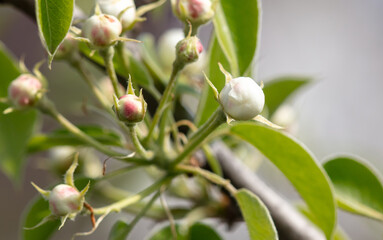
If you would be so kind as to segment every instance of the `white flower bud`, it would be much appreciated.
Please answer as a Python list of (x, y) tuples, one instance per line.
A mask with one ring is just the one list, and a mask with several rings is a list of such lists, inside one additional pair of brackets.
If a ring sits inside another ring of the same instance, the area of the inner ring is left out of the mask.
[[(98, 3), (100, 8), (103, 13), (111, 15), (117, 18), (121, 21), (122, 27), (124, 30), (129, 29), (134, 22), (135, 22), (136, 16), (136, 8), (135, 4), (133, 0), (97, 0), (97, 4)], [(123, 13), (121, 12), (124, 11)]]
[(8, 89), (8, 97), (16, 108), (22, 108), (35, 105), (39, 98), (39, 94), (42, 89), (42, 84), (39, 79), (38, 79), (32, 75), (28, 74), (23, 74), (19, 76), (19, 77), (12, 81)]
[(89, 39), (90, 43), (96, 48), (102, 48), (107, 47), (113, 44), (119, 37), (122, 31), (122, 26), (118, 19), (111, 15), (103, 14), (98, 15), (94, 15), (85, 21), (82, 29), (82, 33), (83, 37)]
[(265, 97), (263, 91), (260, 86), (257, 85), (254, 80), (248, 77), (239, 77), (231, 80), (224, 87), (219, 95), (219, 100), (222, 107), (226, 114), (227, 114), (232, 118), (236, 120), (250, 120), (262, 112), (264, 105), (265, 101)]
[(212, 0), (172, 0), (172, 8), (175, 15), (182, 21), (186, 23), (189, 21), (192, 25), (197, 26), (201, 25), (209, 21), (214, 15), (214, 7), (215, 5)]
[(78, 190), (73, 187), (66, 184), (61, 184), (54, 187), (49, 196), (49, 206), (51, 211), (53, 215), (60, 216), (64, 216), (68, 214), (79, 212), (83, 208), (84, 198)]

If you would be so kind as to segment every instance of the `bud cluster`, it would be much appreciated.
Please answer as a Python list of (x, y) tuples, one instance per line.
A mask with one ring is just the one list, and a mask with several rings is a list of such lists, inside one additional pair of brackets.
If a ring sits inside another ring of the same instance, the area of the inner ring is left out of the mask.
[(23, 108), (27, 107), (34, 106), (41, 97), (42, 88), (43, 88), (42, 84), (39, 79), (34, 76), (30, 74), (23, 74), (14, 80), (13, 80), (8, 88), (8, 98), (16, 108)]

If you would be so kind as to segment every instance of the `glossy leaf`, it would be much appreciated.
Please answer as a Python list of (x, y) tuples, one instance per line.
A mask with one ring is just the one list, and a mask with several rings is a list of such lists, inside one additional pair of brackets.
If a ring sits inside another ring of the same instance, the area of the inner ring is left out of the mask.
[[(151, 237), (147, 239), (151, 240), (164, 240), (173, 239), (173, 237), (171, 229), (169, 225), (166, 226), (162, 228), (151, 236)], [(176, 228), (177, 236), (176, 240), (187, 240), (186, 236), (182, 235), (180, 231), (180, 227), (177, 223), (176, 225)]]
[[(48, 134), (42, 134), (34, 136), (28, 143), (28, 152), (32, 153), (46, 150), (50, 148), (63, 145), (70, 146), (74, 146), (85, 145), (85, 143), (80, 140), (65, 129), (61, 129), (55, 131)], [(122, 141), (120, 136), (116, 133), (114, 131), (96, 126), (79, 126), (80, 129), (85, 133), (96, 140), (105, 145), (117, 146), (122, 147)]]
[(339, 207), (347, 211), (365, 216), (382, 221), (383, 221), (383, 188), (380, 176), (373, 169), (371, 166), (356, 157), (340, 156), (331, 159), (324, 164), (324, 167), (332, 182), (335, 189), (335, 194)]
[(50, 56), (50, 59), (52, 59), (56, 52), (56, 51), (68, 32), (72, 22), (74, 6), (74, 0), (56, 1), (58, 0), (35, 0), (36, 14), (37, 22), (40, 34), (41, 39)]
[(229, 61), (234, 76), (240, 75), (244, 75), (251, 65), (253, 59), (257, 48), (260, 19), (260, 7), (257, 0), (247, 1), (243, 1), (221, 0), (217, 7), (214, 20), (215, 32), (222, 49)]
[[(22, 227), (32, 227), (36, 225), (44, 218), (50, 215), (50, 213), (48, 201), (39, 196), (31, 202), (29, 206), (26, 210), (26, 214), (23, 221)], [(60, 226), (60, 222), (58, 219), (54, 221), (49, 221), (41, 226), (37, 228), (31, 230), (27, 230), (23, 229), (22, 232), (22, 236), (23, 240), (49, 239), (58, 228)]]
[(303, 86), (309, 83), (310, 78), (300, 77), (281, 77), (266, 83), (263, 90), (265, 95), (266, 104), (270, 117), (284, 101), (296, 91)]
[[(216, 38), (213, 38), (210, 48), (209, 63), (209, 69), (208, 76), (210, 80), (215, 86), (219, 91), (224, 87), (225, 83), (225, 77), (219, 69), (218, 64), (219, 62), (223, 65), (225, 69), (229, 70), (229, 64)], [(219, 103), (215, 100), (213, 92), (208, 84), (205, 81), (205, 83), (202, 95), (200, 99), (196, 117), (195, 122), (197, 126), (201, 125), (212, 115), (219, 105)]]
[(113, 225), (113, 226), (110, 232), (108, 240), (125, 240), (129, 232), (126, 231), (126, 230), (129, 226), (128, 224), (123, 221), (119, 220)]
[[(27, 143), (32, 134), (37, 116), (36, 111), (29, 110), (25, 111), (18, 111), (5, 115), (1, 114), (8, 106), (5, 104), (0, 103), (0, 169), (11, 179), (16, 182), (20, 182), (21, 178), (20, 175), (24, 165), (25, 155), (25, 151)], [(10, 82), (19, 76), (20, 72), (14, 63), (14, 61), (0, 41), (0, 70), (1, 74), (0, 89), (0, 98), (4, 98), (7, 97), (7, 90)]]
[(310, 152), (298, 141), (288, 136), (283, 133), (254, 122), (245, 122), (234, 124), (230, 129), (231, 133), (248, 142), (254, 146), (277, 167), (288, 179), (293, 185), (306, 203), (315, 218), (318, 225), (324, 232), (327, 238), (330, 239), (336, 226), (336, 209), (334, 197), (330, 183), (323, 169), (316, 161)]
[(195, 223), (190, 227), (188, 235), (188, 240), (222, 240), (221, 236), (211, 227), (208, 225), (202, 223), (196, 222), (198, 223)]
[(271, 240), (278, 239), (278, 235), (274, 224), (269, 212), (266, 207), (260, 199), (255, 195), (251, 192), (245, 189), (239, 189), (235, 195), (235, 199), (236, 199), (238, 203), (245, 221), (248, 228), (249, 233), (252, 240)]

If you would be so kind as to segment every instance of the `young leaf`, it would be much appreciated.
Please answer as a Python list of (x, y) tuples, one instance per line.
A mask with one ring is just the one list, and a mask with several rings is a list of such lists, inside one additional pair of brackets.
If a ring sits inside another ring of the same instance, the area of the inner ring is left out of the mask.
[(356, 157), (339, 156), (331, 159), (324, 164), (324, 167), (327, 172), (335, 188), (335, 194), (339, 207), (347, 211), (365, 216), (382, 221), (383, 221), (383, 188), (381, 180), (376, 171), (366, 163)]
[(208, 225), (202, 223), (196, 222), (198, 223), (195, 223), (190, 227), (188, 235), (188, 240), (222, 240), (222, 239), (218, 233), (211, 227)]
[[(48, 134), (44, 134), (36, 135), (29, 140), (28, 147), (28, 153), (32, 153), (46, 150), (53, 147), (58, 146), (64, 145), (69, 146), (75, 146), (84, 145), (84, 142), (83, 142), (64, 129), (60, 129), (55, 131)], [(116, 133), (114, 131), (96, 126), (80, 126), (79, 128), (85, 133), (96, 140), (105, 145), (117, 146), (122, 147), (122, 140), (120, 136)]]
[(217, 7), (214, 20), (215, 32), (219, 42), (224, 52), (230, 63), (233, 76), (244, 75), (250, 66), (254, 57), (259, 39), (258, 35), (260, 22), (260, 8), (259, 1), (255, 0), (249, 1), (241, 1), (241, 2), (229, 0), (221, 0)]
[[(37, 115), (36, 111), (28, 110), (30, 111), (16, 111), (6, 115), (0, 114), (0, 168), (9, 178), (16, 182), (20, 182), (21, 180), (20, 174), (24, 165), (26, 145), (33, 131)], [(20, 72), (10, 55), (0, 41), (0, 70), (1, 74), (0, 89), (0, 98), (7, 97), (7, 90), (10, 82), (20, 75)], [(8, 106), (6, 104), (0, 103), (0, 113), (2, 113)]]
[[(48, 206), (48, 202), (40, 196), (32, 201), (27, 209), (26, 208), (24, 219), (22, 222), (22, 227), (32, 227), (39, 223), (41, 220), (50, 215), (50, 211)], [(47, 239), (49, 239), (55, 231), (57, 231), (60, 225), (60, 221), (58, 219), (54, 221), (49, 221), (41, 226), (31, 230), (22, 229), (22, 239), (24, 240)]]
[(322, 168), (304, 146), (296, 140), (280, 132), (254, 122), (245, 122), (234, 124), (230, 129), (231, 133), (248, 142), (254, 146), (277, 167), (289, 180), (300, 194), (305, 201), (316, 220), (319, 226), (323, 231), (328, 239), (332, 237), (336, 224), (336, 209), (335, 202), (331, 186), (326, 174)]
[(48, 52), (51, 64), (51, 62), (59, 46), (65, 37), (68, 32), (72, 22), (74, 6), (74, 0), (56, 1), (58, 0), (35, 0), (36, 14), (37, 22), (40, 35), (42, 41), (44, 46)]
[(309, 78), (301, 77), (281, 77), (266, 83), (263, 89), (265, 95), (266, 103), (270, 117), (277, 109), (288, 97), (300, 88), (308, 83), (310, 80)]
[[(147, 239), (151, 240), (164, 240), (173, 239), (173, 236), (170, 225), (168, 225), (162, 228), (151, 236), (151, 237)], [(176, 240), (187, 240), (187, 237), (180, 233), (180, 227), (177, 223), (176, 225), (176, 230), (177, 236)]]
[(113, 226), (110, 232), (108, 239), (111, 240), (125, 240), (129, 232), (125, 231), (125, 229), (129, 227), (128, 224), (123, 221), (119, 220), (113, 225)]
[(273, 240), (278, 239), (278, 235), (275, 226), (271, 217), (266, 207), (259, 198), (249, 191), (245, 189), (239, 189), (235, 195), (235, 197), (238, 203), (245, 221), (248, 228), (249, 233), (252, 240)]
[[(208, 76), (210, 80), (215, 86), (219, 91), (224, 87), (225, 83), (225, 76), (221, 72), (217, 63), (221, 63), (225, 69), (228, 69), (229, 64), (216, 38), (214, 36), (210, 46), (209, 67), (209, 71)], [(215, 100), (213, 91), (211, 90), (209, 84), (205, 83), (202, 95), (200, 99), (196, 117), (195, 120), (196, 125), (199, 126), (201, 125), (212, 115), (219, 105), (219, 103)]]

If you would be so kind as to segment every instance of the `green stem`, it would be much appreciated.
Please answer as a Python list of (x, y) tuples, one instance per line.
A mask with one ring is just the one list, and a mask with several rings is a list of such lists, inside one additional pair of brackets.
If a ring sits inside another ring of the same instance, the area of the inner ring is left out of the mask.
[(108, 75), (112, 83), (116, 96), (119, 98), (123, 95), (122, 94), (120, 91), (118, 80), (114, 67), (113, 60), (114, 55), (115, 51), (113, 46), (111, 46), (104, 50), (101, 50), (100, 53), (101, 57), (102, 56), (104, 60), (105, 66), (107, 70)]
[(149, 130), (148, 134), (145, 140), (146, 144), (151, 138), (154, 130), (157, 125), (160, 118), (166, 105), (169, 100), (172, 93), (174, 89), (178, 73), (183, 69), (184, 65), (180, 64), (176, 64), (176, 61), (174, 65), (173, 63), (173, 70), (170, 79), (166, 88), (163, 94), (159, 104), (155, 113), (151, 124)]
[(222, 110), (220, 106), (207, 121), (202, 125), (200, 129), (194, 133), (192, 135), (189, 140), (189, 141), (185, 146), (183, 152), (171, 163), (171, 167), (175, 166), (187, 157), (199, 147), (203, 142), (207, 136), (223, 123), (226, 121), (226, 116), (224, 112)]
[(94, 214), (99, 215), (114, 211), (117, 212), (121, 211), (124, 208), (128, 206), (138, 202), (152, 193), (157, 190), (164, 184), (165, 184), (170, 181), (170, 177), (166, 176), (153, 184), (147, 188), (135, 195), (131, 196), (107, 206), (101, 208), (97, 208), (93, 209)]
[(42, 99), (39, 106), (40, 110), (44, 113), (48, 114), (58, 122), (65, 128), (74, 135), (86, 143), (87, 143), (106, 155), (113, 157), (118, 156), (123, 156), (122, 154), (112, 150), (106, 147), (83, 132), (78, 128), (74, 125), (62, 115), (59, 113), (55, 107), (52, 102), (51, 102), (47, 99)]
[(130, 138), (138, 154), (145, 158), (145, 159), (149, 159), (150, 157), (150, 155), (141, 144), (139, 139), (137, 135), (136, 129), (136, 125), (128, 125), (129, 133)]
[(237, 192), (236, 188), (231, 184), (229, 180), (223, 178), (209, 171), (196, 167), (180, 164), (175, 167), (176, 171), (177, 170), (184, 173), (191, 173), (195, 175), (201, 176), (213, 183), (214, 183), (223, 187), (226, 189), (233, 195)]

